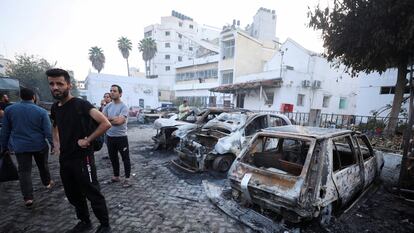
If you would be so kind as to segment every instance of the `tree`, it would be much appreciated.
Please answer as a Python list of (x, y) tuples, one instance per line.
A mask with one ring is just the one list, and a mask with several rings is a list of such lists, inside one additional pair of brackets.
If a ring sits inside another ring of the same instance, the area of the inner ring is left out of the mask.
[(321, 9), (319, 5), (314, 9), (308, 12), (309, 22), (309, 27), (322, 31), (322, 37), (325, 49), (325, 55), (329, 61), (334, 61), (337, 65), (341, 63), (345, 65), (348, 72), (354, 76), (357, 76), (359, 72), (371, 73), (376, 71), (380, 74), (390, 68), (398, 68), (398, 74), (390, 117), (386, 132), (389, 135), (393, 133), (396, 127), (403, 97), (404, 89), (407, 84), (407, 66), (412, 63), (414, 52), (414, 2), (409, 0), (335, 0), (333, 6)]
[[(8, 68), (6, 72), (7, 76), (19, 80), (21, 86), (33, 88), (35, 92), (39, 95), (40, 101), (50, 102), (54, 101), (53, 97), (51, 94), (45, 73), (47, 69), (53, 68), (57, 63), (52, 64), (43, 58), (38, 58), (32, 55), (25, 55), (17, 55), (15, 58), (16, 62), (12, 63)], [(73, 88), (71, 93), (76, 96), (78, 95), (78, 91), (76, 87), (75, 82), (71, 75), (71, 80)]]
[(127, 38), (126, 37), (123, 37), (119, 38), (117, 42), (118, 42), (118, 47), (124, 59), (126, 59), (127, 65), (127, 72), (128, 76), (130, 76), (129, 68), (129, 64), (128, 59), (130, 52), (132, 49), (132, 45), (131, 41)]
[(150, 72), (149, 65), (150, 67), (150, 62), (154, 57), (157, 51), (157, 46), (155, 40), (149, 37), (142, 39), (139, 43), (138, 47), (140, 52), (142, 52), (142, 57), (145, 62), (146, 74), (147, 78), (148, 77), (150, 76)]
[(92, 65), (100, 74), (100, 71), (104, 68), (105, 58), (104, 54), (102, 49), (96, 46), (89, 48), (89, 59), (92, 63)]

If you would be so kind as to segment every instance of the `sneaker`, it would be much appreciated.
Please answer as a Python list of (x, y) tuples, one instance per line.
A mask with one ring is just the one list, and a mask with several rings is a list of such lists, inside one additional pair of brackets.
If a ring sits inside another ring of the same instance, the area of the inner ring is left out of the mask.
[(130, 179), (131, 178), (125, 178), (125, 180), (124, 180), (122, 185), (125, 189), (126, 188), (131, 186)]
[(29, 208), (33, 205), (33, 200), (29, 199), (30, 200), (25, 200), (25, 205), (28, 209)]
[(46, 188), (50, 190), (51, 189), (55, 186), (55, 183), (52, 179), (46, 187)]
[(91, 229), (92, 229), (92, 225), (91, 222), (81, 221), (79, 221), (72, 229), (66, 232), (67, 233), (78, 233), (85, 232)]
[(97, 233), (111, 233), (112, 231), (111, 232), (111, 227), (109, 225), (107, 226), (100, 225), (96, 231), (94, 232)]
[(113, 183), (118, 182), (120, 182), (120, 180), (119, 176), (113, 176), (111, 179), (112, 184)]

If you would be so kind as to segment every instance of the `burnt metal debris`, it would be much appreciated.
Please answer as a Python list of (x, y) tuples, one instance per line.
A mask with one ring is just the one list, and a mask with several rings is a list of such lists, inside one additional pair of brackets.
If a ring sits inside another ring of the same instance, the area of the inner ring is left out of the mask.
[(293, 126), (284, 126), (267, 129), (257, 133), (237, 158), (229, 171), (228, 176), (232, 189), (233, 198), (241, 202), (254, 204), (277, 213), (289, 222), (297, 223), (308, 220), (317, 219), (321, 225), (329, 224), (333, 211), (348, 205), (374, 182), (379, 175), (384, 163), (382, 153), (374, 150), (366, 136), (349, 130), (327, 129), (311, 127)]

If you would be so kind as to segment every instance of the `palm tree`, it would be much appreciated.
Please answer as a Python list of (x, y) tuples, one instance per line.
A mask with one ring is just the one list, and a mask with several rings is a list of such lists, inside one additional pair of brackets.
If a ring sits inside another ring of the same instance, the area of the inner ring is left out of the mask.
[(132, 49), (132, 45), (131, 41), (127, 38), (126, 37), (123, 37), (119, 38), (117, 42), (118, 42), (118, 47), (124, 59), (125, 57), (127, 64), (128, 77), (129, 75), (130, 77), (129, 68), (129, 64), (128, 59), (130, 52)]
[(151, 59), (153, 59), (157, 51), (157, 46), (155, 40), (149, 37), (142, 39), (139, 43), (138, 47), (140, 52), (142, 52), (142, 57), (145, 62), (146, 70), (146, 74), (148, 78), (150, 76), (150, 72), (149, 68)]
[(96, 46), (89, 48), (89, 59), (92, 63), (92, 65), (100, 74), (100, 71), (104, 68), (105, 58), (104, 54), (102, 49)]

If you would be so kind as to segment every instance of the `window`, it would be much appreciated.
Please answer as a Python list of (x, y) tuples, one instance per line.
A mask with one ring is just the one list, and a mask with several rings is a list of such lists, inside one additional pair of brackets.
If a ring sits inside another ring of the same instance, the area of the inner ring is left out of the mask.
[(331, 96), (324, 96), (323, 98), (323, 102), (322, 107), (324, 108), (328, 108), (329, 107), (330, 97)]
[(165, 36), (170, 36), (170, 31), (165, 31)]
[(179, 22), (179, 27), (182, 27), (183, 25), (183, 23), (181, 22)]
[(165, 43), (165, 48), (170, 48), (170, 43)]
[(182, 45), (178, 45), (178, 49), (182, 50)]
[(267, 99), (265, 100), (265, 104), (270, 105), (274, 104), (273, 103), (274, 96), (274, 92), (270, 90), (266, 90), (265, 92)]
[(165, 55), (165, 59), (168, 60), (170, 59), (170, 55)]
[(193, 47), (189, 47), (189, 51), (193, 51)]
[(182, 38), (182, 34), (178, 33), (178, 37), (181, 39)]
[(341, 170), (354, 164), (356, 164), (357, 161), (355, 152), (352, 141), (350, 137), (351, 136), (345, 136), (347, 137), (335, 138), (332, 141), (333, 147), (332, 145), (333, 165), (333, 169), (334, 171)]
[(189, 27), (191, 29), (193, 29), (194, 28), (192, 24), (190, 24)]
[(233, 40), (223, 41), (222, 44), (222, 48), (223, 60), (225, 59), (232, 58), (234, 57), (234, 53), (235, 41), (233, 38)]
[(347, 102), (346, 98), (342, 97), (341, 96), (339, 103), (339, 109), (346, 109), (346, 104), (347, 106), (346, 100)]
[(170, 66), (165, 66), (165, 71), (170, 71)]
[(297, 101), (297, 106), (304, 106), (305, 97), (306, 96), (302, 94), (298, 94)]
[(269, 125), (267, 126), (272, 127), (276, 127), (286, 125), (286, 122), (282, 119), (278, 117), (274, 116), (271, 115), (270, 118)]
[(148, 31), (144, 33), (144, 37), (146, 38), (152, 36), (152, 31)]
[(180, 61), (182, 61), (182, 56), (178, 56), (178, 61), (182, 62)]
[[(380, 94), (395, 94), (395, 87), (393, 86), (382, 86), (380, 89)], [(404, 89), (404, 94), (408, 94), (410, 93), (409, 86), (406, 86)]]
[(362, 157), (364, 161), (368, 160), (374, 156), (374, 153), (370, 143), (369, 144), (368, 138), (364, 135), (360, 135), (356, 136), (357, 141), (361, 152), (362, 153)]
[(233, 72), (232, 70), (230, 71), (226, 71), (222, 72), (222, 83), (220, 84), (232, 84), (233, 82)]

